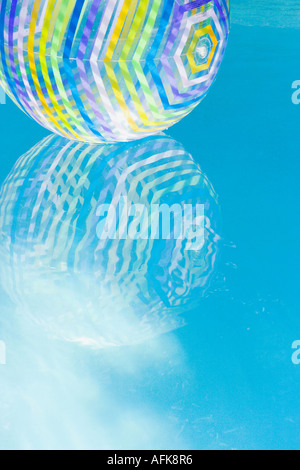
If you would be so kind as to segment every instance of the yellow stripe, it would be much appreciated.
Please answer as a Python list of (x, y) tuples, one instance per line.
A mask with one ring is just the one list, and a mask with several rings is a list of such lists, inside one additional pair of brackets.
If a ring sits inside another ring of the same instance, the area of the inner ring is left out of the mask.
[[(195, 73), (206, 70), (210, 67), (212, 61), (218, 44), (217, 40), (211, 25), (210, 25), (197, 31), (195, 33), (193, 40), (189, 49), (187, 53), (187, 57), (191, 67), (192, 73)], [(196, 46), (200, 38), (201, 37), (206, 35), (208, 33), (213, 43), (213, 47), (210, 54), (208, 61), (204, 64), (197, 66), (195, 62), (195, 57), (194, 57)]]
[[(166, 121), (154, 122), (150, 121), (141, 102), (134, 86), (127, 67), (126, 59), (135, 38), (142, 28), (149, 4), (149, 0), (146, 2), (140, 2), (138, 9), (135, 14), (135, 17), (131, 25), (132, 11), (130, 8), (136, 4), (136, 0), (126, 0), (121, 11), (104, 59), (107, 72), (114, 92), (119, 105), (132, 129), (136, 132), (145, 132), (146, 129), (138, 127), (131, 115), (131, 113), (124, 99), (112, 66), (110, 63), (119, 40), (120, 36), (125, 37), (122, 33), (123, 28), (127, 28), (131, 24), (130, 32), (124, 45), (122, 53), (119, 61), (119, 65), (126, 84), (134, 104), (141, 120), (146, 127), (151, 127), (153, 132), (162, 130), (166, 125), (170, 125), (176, 121), (176, 119)], [(154, 129), (153, 126), (159, 126)]]
[(32, 75), (33, 81), (35, 85), (38, 96), (43, 106), (45, 111), (49, 117), (51, 122), (67, 137), (69, 138), (69, 136), (58, 123), (53, 117), (52, 113), (43, 95), (38, 78), (37, 73), (35, 62), (34, 53), (34, 40), (38, 14), (40, 8), (41, 0), (36, 0), (33, 7), (29, 32), (28, 43), (28, 54), (30, 70)]
[(57, 100), (54, 92), (52, 86), (48, 71), (46, 59), (46, 46), (48, 42), (51, 37), (49, 34), (49, 23), (50, 25), (52, 11), (56, 0), (50, 0), (48, 4), (42, 31), (41, 36), (41, 43), (39, 53), (42, 73), (43, 75), (48, 93), (54, 108), (54, 109), (66, 127), (74, 137), (79, 139), (81, 138), (72, 128), (66, 119), (62, 111), (65, 107), (64, 105), (60, 106)]

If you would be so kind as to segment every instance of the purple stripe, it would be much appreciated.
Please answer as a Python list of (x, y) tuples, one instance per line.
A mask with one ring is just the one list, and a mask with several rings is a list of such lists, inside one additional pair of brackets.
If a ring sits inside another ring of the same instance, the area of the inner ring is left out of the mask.
[[(13, 37), (16, 15), (16, 11), (18, 0), (13, 0), (12, 3), (10, 12), (8, 34), (9, 57), (11, 68), (12, 74), (22, 102), (24, 106), (28, 111), (31, 115), (36, 113), (32, 108), (29, 103), (29, 99), (25, 85), (22, 87), (17, 74), (15, 61), (15, 57), (13, 43)], [(39, 118), (35, 116), (35, 117), (39, 124), (43, 125)], [(16, 57), (17, 59), (17, 54)]]

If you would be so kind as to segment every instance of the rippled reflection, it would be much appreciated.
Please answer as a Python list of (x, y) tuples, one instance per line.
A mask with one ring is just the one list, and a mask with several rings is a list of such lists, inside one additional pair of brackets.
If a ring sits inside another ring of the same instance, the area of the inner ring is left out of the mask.
[[(55, 337), (98, 347), (139, 342), (152, 336), (169, 331), (183, 324), (185, 312), (197, 303), (206, 291), (213, 272), (219, 237), (217, 233), (218, 209), (217, 197), (212, 186), (197, 164), (179, 143), (165, 136), (154, 137), (137, 143), (110, 145), (93, 145), (71, 142), (59, 137), (52, 136), (45, 139), (20, 158), (2, 187), (0, 198), (1, 265), (0, 272), (2, 286), (16, 305), (21, 315), (29, 318)], [(186, 238), (153, 239), (149, 238), (99, 239), (99, 207), (104, 204), (117, 206), (125, 196), (130, 204), (142, 204), (146, 207), (156, 204), (205, 205), (204, 241), (198, 249), (188, 250)]]

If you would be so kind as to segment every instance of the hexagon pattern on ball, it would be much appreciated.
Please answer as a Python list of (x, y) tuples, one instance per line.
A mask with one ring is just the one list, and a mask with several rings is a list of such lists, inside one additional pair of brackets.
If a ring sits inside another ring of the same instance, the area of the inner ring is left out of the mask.
[(97, 142), (127, 141), (141, 138), (168, 128), (190, 113), (206, 94), (218, 71), (226, 46), (229, 29), (229, 0), (0, 0), (0, 83), (7, 93), (20, 108), (49, 130), (74, 140)]

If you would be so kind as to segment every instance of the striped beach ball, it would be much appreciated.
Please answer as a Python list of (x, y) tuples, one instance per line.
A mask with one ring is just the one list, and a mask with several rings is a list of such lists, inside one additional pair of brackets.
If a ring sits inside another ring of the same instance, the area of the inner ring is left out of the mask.
[(160, 132), (176, 123), (193, 110), (206, 94), (216, 75), (225, 50), (229, 29), (229, 0), (0, 0), (0, 84), (15, 103), (26, 113), (47, 129), (70, 139), (88, 142), (110, 142), (135, 140)]

